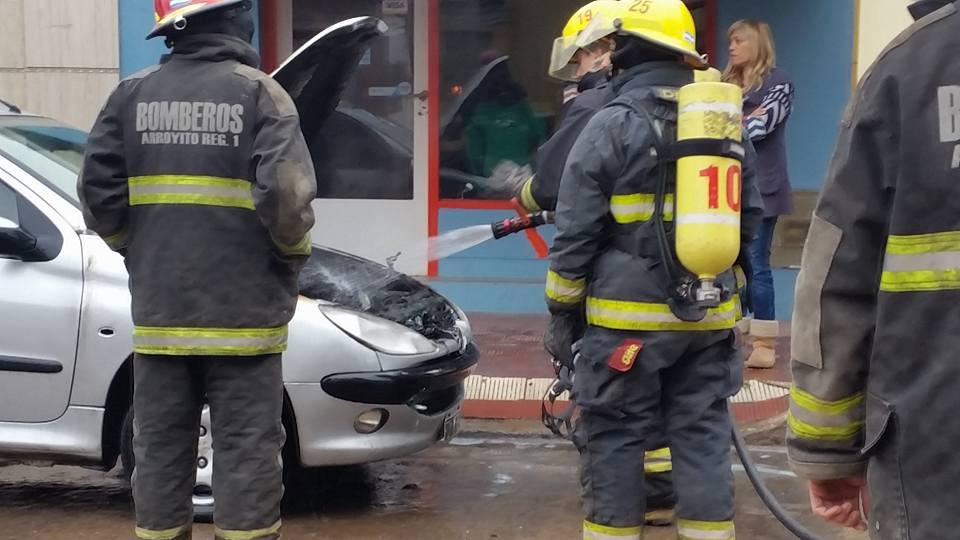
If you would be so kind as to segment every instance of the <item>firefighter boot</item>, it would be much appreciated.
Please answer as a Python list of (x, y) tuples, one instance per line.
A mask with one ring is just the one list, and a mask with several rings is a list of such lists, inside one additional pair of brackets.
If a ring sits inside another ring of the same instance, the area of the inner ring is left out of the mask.
[(746, 367), (751, 368), (768, 369), (773, 367), (776, 363), (776, 350), (777, 338), (779, 335), (779, 323), (776, 321), (754, 320), (751, 323), (751, 335), (753, 339), (753, 350), (746, 362)]

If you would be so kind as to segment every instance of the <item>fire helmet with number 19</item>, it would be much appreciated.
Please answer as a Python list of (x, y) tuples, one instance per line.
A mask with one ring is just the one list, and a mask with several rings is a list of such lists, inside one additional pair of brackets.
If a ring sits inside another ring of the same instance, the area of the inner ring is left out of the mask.
[(616, 31), (614, 28), (605, 34), (586, 33), (586, 30), (594, 19), (613, 20), (617, 18), (622, 2), (615, 0), (597, 0), (589, 3), (580, 8), (569, 20), (563, 30), (561, 37), (556, 38), (554, 42), (549, 71), (549, 75), (560, 80), (574, 82), (578, 80), (577, 74), (579, 67), (574, 61), (578, 50), (589, 48)]

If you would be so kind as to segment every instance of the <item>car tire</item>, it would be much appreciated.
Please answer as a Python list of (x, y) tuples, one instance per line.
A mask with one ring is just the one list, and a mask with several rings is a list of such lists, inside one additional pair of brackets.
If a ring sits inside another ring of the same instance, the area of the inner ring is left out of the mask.
[[(135, 466), (135, 458), (133, 450), (133, 410), (131, 406), (127, 412), (121, 429), (120, 456), (124, 477), (129, 481), (132, 477)], [(215, 505), (212, 495), (205, 496), (194, 495), (194, 522), (209, 523), (213, 521)], [(209, 415), (205, 407), (203, 424), (205, 433), (209, 433)], [(212, 456), (209, 456), (207, 466), (212, 468)], [(197, 489), (203, 489), (198, 484)]]

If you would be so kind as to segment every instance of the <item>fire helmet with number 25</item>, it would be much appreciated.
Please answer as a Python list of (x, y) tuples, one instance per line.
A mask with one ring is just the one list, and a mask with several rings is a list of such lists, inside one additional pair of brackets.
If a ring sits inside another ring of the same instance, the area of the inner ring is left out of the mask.
[[(635, 37), (658, 47), (677, 54), (691, 67), (701, 69), (708, 67), (706, 60), (698, 52), (696, 46), (696, 26), (692, 15), (682, 0), (622, 0), (597, 2), (593, 4), (603, 4), (603, 9), (591, 10), (588, 21), (583, 24), (582, 19), (568, 23), (563, 36), (556, 41), (554, 47), (554, 60), (551, 66), (551, 74), (560, 73), (560, 61), (568, 55), (567, 63), (572, 59), (577, 49), (605, 37), (615, 34)], [(579, 45), (570, 51), (572, 43)], [(588, 9), (590, 4), (582, 9)], [(579, 27), (575, 23), (582, 23)]]

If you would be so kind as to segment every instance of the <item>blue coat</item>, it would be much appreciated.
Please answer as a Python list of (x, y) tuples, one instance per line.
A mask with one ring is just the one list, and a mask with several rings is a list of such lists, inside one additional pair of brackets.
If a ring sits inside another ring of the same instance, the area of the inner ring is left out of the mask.
[(764, 79), (759, 87), (747, 93), (744, 98), (743, 106), (745, 127), (758, 155), (756, 174), (756, 180), (764, 201), (766, 218), (792, 213), (791, 187), (788, 173), (786, 143), (787, 122), (792, 112), (795, 87), (788, 75), (782, 69), (774, 68)]

